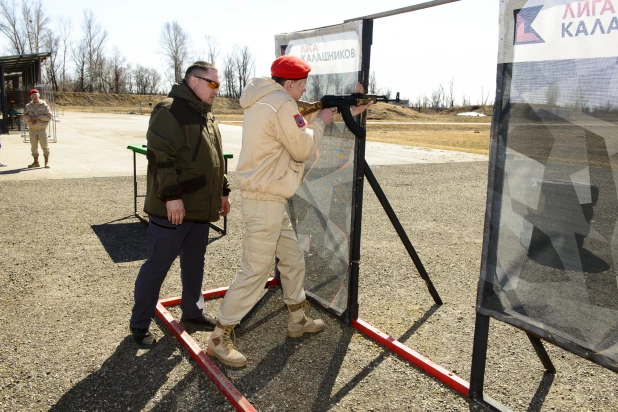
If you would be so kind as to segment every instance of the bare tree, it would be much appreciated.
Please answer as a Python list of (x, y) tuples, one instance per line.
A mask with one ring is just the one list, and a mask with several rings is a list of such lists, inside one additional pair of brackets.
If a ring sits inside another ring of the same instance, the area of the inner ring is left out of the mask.
[(549, 87), (546, 92), (547, 96), (547, 104), (553, 106), (557, 104), (559, 92), (559, 88), (557, 83), (552, 83)]
[(133, 73), (135, 81), (136, 94), (140, 94), (145, 95), (149, 91), (151, 86), (150, 83), (149, 69), (145, 67), (138, 64), (135, 69)]
[(448, 98), (447, 105), (449, 108), (453, 108), (455, 103), (454, 92), (454, 79), (451, 79), (449, 83), (449, 93)]
[(70, 50), (69, 43), (71, 32), (72, 23), (70, 18), (66, 17), (60, 16), (58, 22), (58, 32), (60, 41), (62, 45), (62, 53), (59, 64), (60, 78), (60, 90), (64, 91), (67, 86), (67, 72), (66, 68), (67, 60), (67, 54)]
[(421, 95), (419, 94), (416, 99), (414, 103), (414, 106), (419, 114), (421, 111), (423, 99)]
[(111, 93), (125, 93), (127, 90), (126, 83), (127, 71), (128, 73), (126, 58), (122, 56), (118, 48), (114, 46), (112, 57), (108, 60), (109, 84)]
[(162, 76), (156, 69), (143, 66), (138, 64), (132, 72), (132, 78), (131, 83), (134, 82), (135, 92), (137, 94), (145, 95), (152, 94), (158, 94), (161, 86)]
[(213, 65), (217, 66), (217, 61), (220, 54), (220, 50), (218, 42), (214, 37), (209, 35), (205, 35), (206, 42), (208, 47), (207, 56), (207, 61)]
[(442, 105), (444, 90), (443, 91), (443, 86), (441, 84), (432, 92), (431, 96), (430, 107), (437, 110), (441, 109)]
[(171, 23), (167, 22), (163, 25), (160, 38), (160, 44), (163, 50), (162, 52), (166, 58), (169, 72), (168, 79), (171, 84), (181, 82), (184, 76), (183, 69), (188, 62), (189, 36), (176, 20)]
[(334, 94), (341, 94), (345, 92), (341, 89), (344, 87), (343, 81), (340, 75), (335, 73), (328, 76), (330, 77), (329, 84), (332, 84)]
[(383, 95), (387, 97), (387, 99), (390, 99), (392, 94), (392, 89), (389, 87), (382, 92), (380, 93)]
[(371, 71), (369, 78), (368, 87), (368, 93), (371, 94), (378, 94), (378, 88), (377, 84), (375, 71)]
[(336, 92), (330, 90), (332, 86), (333, 82), (333, 76), (329, 75), (325, 75), (327, 76), (324, 76), (323, 81), (324, 82), (323, 89), (324, 94), (336, 94)]
[(133, 71), (130, 64), (127, 64), (126, 71), (125, 79), (125, 83), (126, 91), (129, 93), (133, 93), (135, 92), (134, 87), (134, 80)]
[(423, 108), (429, 108), (430, 106), (430, 100), (428, 96), (426, 95), (424, 95), (423, 98)]
[(243, 91), (248, 81), (254, 72), (254, 65), (255, 67), (254, 59), (249, 50), (247, 46), (240, 48), (236, 47), (233, 54), (234, 60), (234, 67), (238, 84), (238, 89), (239, 95)]
[(465, 95), (462, 95), (462, 101), (461, 105), (464, 106), (469, 106), (470, 104), (470, 97)]
[(486, 94), (484, 93), (484, 89), (482, 86), (481, 91), (481, 95), (479, 99), (479, 105), (484, 106), (486, 106), (489, 98), (489, 92), (488, 90)]
[(87, 87), (92, 91), (96, 90), (103, 91), (104, 85), (103, 79), (104, 57), (104, 49), (108, 34), (95, 19), (92, 10), (83, 10), (84, 20), (82, 25), (83, 39), (82, 41), (86, 50), (87, 62), (86, 60)]
[(77, 45), (72, 48), (71, 52), (73, 61), (75, 68), (75, 83), (73, 87), (73, 91), (79, 91), (81, 92), (86, 91), (87, 84), (87, 73), (88, 55), (87, 46), (84, 40), (81, 40)]
[(319, 75), (314, 75), (309, 78), (307, 85), (308, 99), (313, 102), (319, 100), (324, 94), (324, 83), (322, 77)]
[(241, 95), (239, 94), (235, 75), (234, 64), (234, 59), (232, 54), (227, 54), (224, 59), (222, 69), (220, 73), (222, 77), (222, 97), (237, 98)]
[(49, 18), (45, 14), (41, 0), (36, 0), (32, 1), (23, 1), (22, 6), (22, 16), (27, 36), (28, 44), (30, 53), (37, 53), (41, 51), (40, 47), (42, 42), (42, 38), (50, 22)]
[(54, 91), (58, 91), (58, 72), (59, 70), (57, 60), (58, 62), (58, 52), (60, 41), (60, 36), (56, 35), (50, 30), (46, 30), (43, 37), (43, 44), (46, 50), (51, 51), (51, 56), (45, 63), (46, 78), (51, 85)]
[(18, 15), (16, 9), (14, 0), (10, 2), (6, 0), (0, 0), (0, 15), (1, 19), (0, 24), (0, 32), (6, 36), (10, 43), (10, 53), (20, 55), (25, 53), (27, 35)]
[(149, 68), (150, 83), (150, 87), (148, 91), (148, 94), (158, 94), (160, 85), (162, 79), (160, 74), (156, 69), (152, 68), (150, 70)]

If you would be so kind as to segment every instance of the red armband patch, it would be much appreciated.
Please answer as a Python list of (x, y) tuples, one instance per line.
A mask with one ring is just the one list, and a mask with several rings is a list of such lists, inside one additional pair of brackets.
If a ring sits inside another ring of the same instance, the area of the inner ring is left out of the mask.
[(301, 114), (300, 113), (295, 115), (294, 114), (294, 118), (299, 129), (307, 125), (306, 124), (305, 120)]

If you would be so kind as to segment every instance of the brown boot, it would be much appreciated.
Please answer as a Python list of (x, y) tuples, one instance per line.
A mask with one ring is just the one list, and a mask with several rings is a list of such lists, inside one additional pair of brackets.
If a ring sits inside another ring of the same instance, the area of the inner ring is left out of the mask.
[(39, 168), (40, 166), (39, 162), (38, 161), (38, 156), (33, 156), (34, 162), (32, 164), (28, 165), (28, 168)]
[(236, 350), (231, 335), (236, 325), (231, 325), (223, 326), (221, 323), (217, 322), (216, 328), (212, 333), (207, 345), (207, 354), (210, 356), (214, 356), (226, 365), (234, 367), (243, 367), (247, 365), (246, 357)]
[(306, 300), (298, 304), (288, 305), (289, 313), (288, 333), (288, 337), (293, 338), (301, 337), (306, 332), (320, 332), (324, 327), (324, 322), (320, 319), (311, 319), (305, 315), (305, 310), (309, 310), (309, 304)]
[(49, 155), (44, 155), (45, 166), (43, 167), (47, 168), (50, 168), (49, 163)]

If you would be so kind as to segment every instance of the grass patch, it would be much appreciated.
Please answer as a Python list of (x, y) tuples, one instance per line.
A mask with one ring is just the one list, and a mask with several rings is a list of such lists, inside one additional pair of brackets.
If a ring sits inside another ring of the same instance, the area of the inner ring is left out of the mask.
[(489, 154), (490, 125), (472, 123), (463, 125), (458, 124), (377, 124), (369, 123), (367, 127), (367, 140), (377, 142), (451, 150), (480, 154)]

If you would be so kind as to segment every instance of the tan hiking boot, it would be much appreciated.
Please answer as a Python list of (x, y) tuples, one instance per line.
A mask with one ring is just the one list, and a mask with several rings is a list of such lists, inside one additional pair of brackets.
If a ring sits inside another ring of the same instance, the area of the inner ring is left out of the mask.
[(324, 322), (320, 319), (311, 319), (305, 315), (305, 310), (308, 310), (310, 306), (308, 301), (306, 300), (298, 304), (288, 305), (289, 312), (288, 337), (293, 338), (301, 337), (306, 332), (320, 332), (324, 327)]
[(45, 156), (44, 155), (45, 168), (50, 168), (49, 163), (49, 155)]
[(38, 156), (33, 156), (34, 162), (32, 164), (28, 165), (28, 168), (36, 168), (40, 167), (40, 165), (38, 161)]
[(232, 339), (233, 330), (236, 325), (231, 325), (223, 326), (218, 321), (215, 329), (212, 333), (207, 345), (207, 354), (210, 356), (214, 356), (222, 362), (223, 364), (234, 367), (244, 367), (247, 363), (246, 357), (236, 350), (234, 344), (235, 338)]

